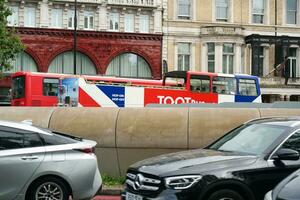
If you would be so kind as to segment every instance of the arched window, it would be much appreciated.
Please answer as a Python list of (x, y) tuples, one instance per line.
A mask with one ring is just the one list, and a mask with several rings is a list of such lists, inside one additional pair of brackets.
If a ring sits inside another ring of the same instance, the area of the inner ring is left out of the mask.
[[(73, 55), (74, 55), (72, 51), (67, 51), (55, 57), (55, 58), (51, 63), (49, 67), (48, 72), (55, 73), (74, 74), (74, 59)], [(85, 55), (77, 51), (76, 56), (76, 73), (78, 74), (82, 74), (93, 75), (97, 73), (96, 68), (92, 61)]]
[(37, 72), (37, 65), (31, 56), (25, 52), (21, 52), (23, 53), (18, 54), (15, 60), (11, 62), (12, 68), (6, 72), (13, 73), (19, 71), (24, 71)]
[(135, 54), (131, 53), (124, 53), (114, 58), (110, 63), (107, 69), (106, 74), (107, 75), (111, 75), (125, 77), (132, 77), (147, 78), (151, 78), (151, 71), (149, 66), (147, 62), (141, 57)]

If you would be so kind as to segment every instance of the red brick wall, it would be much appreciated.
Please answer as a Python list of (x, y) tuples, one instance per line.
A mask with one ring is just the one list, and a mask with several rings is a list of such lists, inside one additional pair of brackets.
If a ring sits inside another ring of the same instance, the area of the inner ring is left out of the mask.
[[(127, 52), (135, 53), (144, 58), (148, 63), (151, 69), (153, 79), (161, 79), (161, 73), (162, 39), (162, 35), (154, 34), (119, 33), (113, 32), (80, 31), (79, 31), (77, 32), (77, 50), (89, 57), (96, 66), (98, 74), (105, 74), (107, 68), (111, 60), (118, 55)], [(30, 28), (19, 28), (17, 29), (22, 41), (26, 46), (26, 52), (31, 55), (38, 65), (38, 70), (41, 72), (47, 72), (51, 61), (58, 55), (63, 52), (72, 50), (73, 46), (73, 30), (50, 29)]]

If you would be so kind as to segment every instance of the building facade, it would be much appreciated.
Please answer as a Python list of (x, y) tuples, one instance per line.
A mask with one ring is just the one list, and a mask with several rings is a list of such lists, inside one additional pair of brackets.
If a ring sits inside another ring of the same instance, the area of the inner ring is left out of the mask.
[[(95, 74), (156, 79), (160, 79), (162, 74), (161, 66), (162, 58), (162, 2), (159, 0), (77, 0), (77, 33), (76, 74)], [(74, 1), (68, 0), (10, 0), (6, 3), (13, 13), (8, 18), (8, 26), (15, 28), (26, 48), (24, 52), (19, 55), (16, 60), (12, 62), (13, 67), (10, 71), (4, 72), (8, 77), (0, 81), (0, 101), (4, 102), (9, 100), (7, 96), (10, 84), (9, 74), (19, 71), (48, 72), (74, 74), (74, 41), (75, 9)]]
[[(191, 70), (221, 73), (245, 73), (259, 76), (261, 79), (261, 84), (264, 102), (271, 102), (283, 100), (299, 101), (300, 99), (300, 26), (300, 0), (163, 0), (163, 12), (163, 59), (169, 70)], [(289, 77), (287, 86), (284, 77)], [(277, 67), (278, 70), (273, 70)]]

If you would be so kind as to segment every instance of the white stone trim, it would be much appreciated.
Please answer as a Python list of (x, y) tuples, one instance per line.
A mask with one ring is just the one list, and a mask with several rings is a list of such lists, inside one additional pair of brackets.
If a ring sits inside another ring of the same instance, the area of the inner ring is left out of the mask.
[(234, 61), (234, 73), (241, 73), (241, 52), (242, 44), (238, 43), (235, 43), (234, 46), (235, 46), (234, 50), (235, 48)]
[(218, 73), (222, 73), (223, 59), (223, 43), (219, 42), (216, 42), (215, 45), (215, 72)]
[(196, 67), (196, 58), (195, 60), (196, 54), (196, 43), (190, 43), (190, 54), (191, 52), (190, 57), (190, 62), (191, 64), (190, 69), (191, 71), (195, 71)]
[(207, 43), (205, 42), (204, 41), (201, 45), (202, 49), (201, 50), (201, 67), (200, 71), (207, 72), (208, 70), (208, 55), (207, 57), (208, 52)]

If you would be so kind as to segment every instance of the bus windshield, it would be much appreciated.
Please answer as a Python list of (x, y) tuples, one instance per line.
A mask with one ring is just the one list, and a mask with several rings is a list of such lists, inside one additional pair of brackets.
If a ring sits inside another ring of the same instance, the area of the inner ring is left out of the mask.
[(19, 77), (14, 77), (12, 81), (12, 97), (13, 99), (24, 98), (25, 96), (25, 76), (17, 76)]

